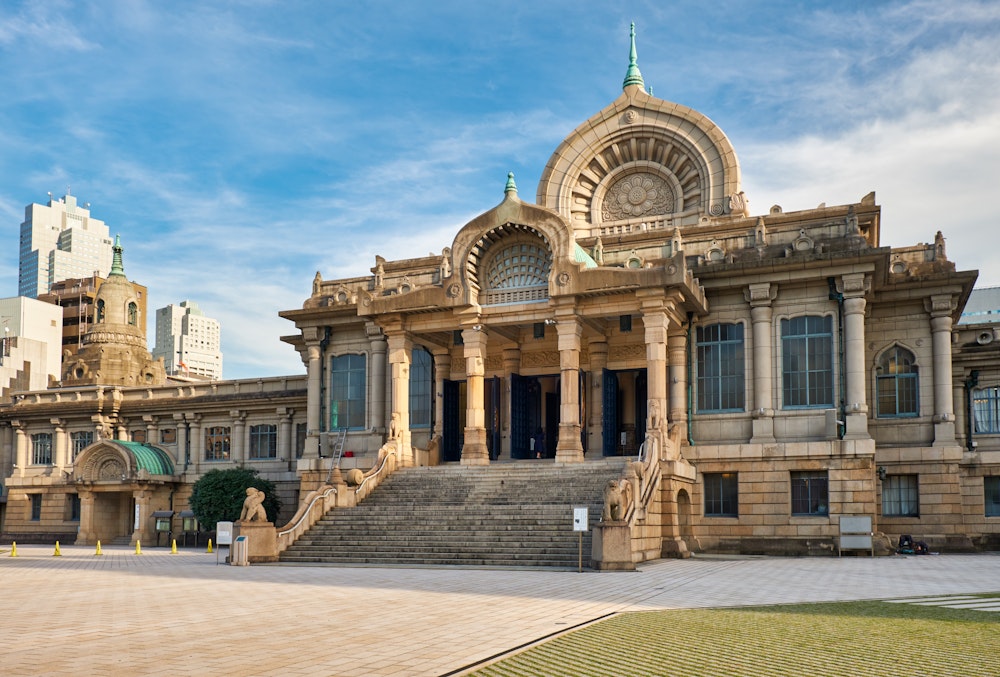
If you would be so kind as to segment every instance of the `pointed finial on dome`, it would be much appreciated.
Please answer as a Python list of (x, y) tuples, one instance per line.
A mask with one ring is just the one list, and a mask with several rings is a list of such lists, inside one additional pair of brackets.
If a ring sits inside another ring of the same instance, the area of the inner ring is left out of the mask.
[(644, 88), (644, 81), (637, 65), (637, 56), (635, 42), (635, 32), (634, 23), (632, 21), (630, 31), (630, 45), (629, 66), (623, 84), (623, 89), (631, 85), (637, 85), (641, 88)]
[(513, 172), (509, 172), (507, 176), (507, 180), (504, 192), (506, 197), (512, 193), (515, 195), (517, 194), (517, 188), (514, 180), (514, 176)]
[(122, 257), (122, 252), (123, 250), (120, 239), (120, 234), (116, 234), (116, 235), (113, 247), (113, 263), (109, 275), (117, 275), (124, 276)]

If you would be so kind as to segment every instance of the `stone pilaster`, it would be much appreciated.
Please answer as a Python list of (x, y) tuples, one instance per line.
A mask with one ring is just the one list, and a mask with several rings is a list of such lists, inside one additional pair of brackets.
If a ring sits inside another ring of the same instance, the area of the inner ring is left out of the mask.
[(925, 307), (931, 317), (934, 393), (934, 446), (950, 446), (956, 444), (955, 435), (955, 421), (952, 397), (952, 315), (958, 304), (952, 295), (934, 295), (925, 300)]
[(753, 431), (751, 443), (774, 443), (774, 424), (773, 387), (772, 304), (777, 294), (777, 286), (769, 283), (751, 284), (744, 292), (745, 299), (750, 304), (753, 342), (753, 405), (752, 409)]
[(410, 369), (412, 357), (412, 341), (406, 333), (393, 333), (388, 336), (388, 356), (392, 379), (390, 436), (396, 440), (398, 445), (399, 461), (404, 465), (413, 465), (409, 411), (409, 395)]
[(190, 447), (189, 454), (191, 471), (197, 475), (200, 471), (201, 464), (204, 460), (204, 452), (205, 442), (202, 432), (201, 415), (194, 413), (190, 413), (185, 415), (190, 431), (189, 437)]
[(29, 445), (26, 431), (24, 429), (23, 424), (19, 421), (12, 421), (11, 424), (14, 429), (15, 435), (15, 464), (18, 471), (18, 476), (23, 478), (28, 464), (28, 447)]
[(868, 408), (867, 404), (865, 372), (865, 313), (866, 301), (864, 297), (869, 288), (869, 281), (863, 273), (844, 275), (838, 282), (838, 289), (844, 296), (843, 312), (844, 324), (844, 370), (846, 379), (845, 426), (845, 439), (870, 439), (867, 422)]
[(369, 403), (371, 427), (379, 434), (384, 434), (386, 430), (386, 412), (387, 406), (392, 407), (388, 401), (386, 388), (387, 378), (387, 356), (388, 344), (381, 328), (369, 321), (365, 326), (365, 331), (370, 343), (371, 357), (371, 374), (370, 378), (371, 388)]
[(322, 384), (322, 350), (318, 338), (314, 335), (311, 341), (307, 340), (307, 434), (303, 459), (308, 462), (319, 457), (319, 441), (321, 432)]
[(466, 373), (467, 407), (461, 465), (489, 465), (489, 455), (486, 437), (485, 418), (485, 402), (484, 383), (487, 334), (482, 325), (476, 325), (476, 328), (463, 329), (463, 348), (466, 361)]
[(238, 410), (231, 410), (230, 413), (233, 428), (231, 440), (230, 453), (230, 459), (237, 464), (244, 464), (248, 458), (247, 438), (245, 420), (246, 422), (246, 411)]
[(599, 457), (603, 454), (603, 373), (607, 366), (609, 349), (608, 342), (604, 336), (599, 339), (590, 341), (589, 346), (589, 366), (592, 381), (590, 399), (589, 426), (589, 448), (592, 455)]
[(584, 458), (581, 433), (579, 380), (582, 327), (576, 315), (560, 316), (557, 321), (558, 348), (560, 357), (560, 412), (559, 433), (556, 451), (556, 462), (582, 462)]
[(176, 461), (179, 469), (186, 470), (190, 463), (190, 452), (188, 442), (188, 430), (183, 414), (177, 413), (172, 415), (175, 426), (175, 434), (177, 454)]
[(65, 426), (66, 422), (64, 419), (56, 418), (51, 418), (50, 422), (54, 429), (53, 436), (53, 465), (57, 471), (61, 471), (71, 465), (68, 452), (68, 437)]
[(685, 331), (678, 331), (670, 334), (668, 350), (669, 362), (668, 372), (669, 388), (669, 420), (671, 424), (677, 426), (679, 433), (679, 439), (687, 439), (687, 335)]

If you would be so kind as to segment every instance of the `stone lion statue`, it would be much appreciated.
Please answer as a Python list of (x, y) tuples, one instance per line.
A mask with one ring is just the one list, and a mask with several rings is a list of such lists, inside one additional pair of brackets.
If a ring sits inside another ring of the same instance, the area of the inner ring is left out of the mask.
[(601, 519), (602, 522), (615, 521), (619, 521), (623, 519), (631, 503), (631, 483), (626, 480), (609, 480), (604, 491), (604, 506)]
[(247, 497), (244, 502), (240, 519), (242, 521), (257, 521), (268, 522), (266, 512), (262, 505), (265, 498), (264, 492), (253, 487), (246, 488)]

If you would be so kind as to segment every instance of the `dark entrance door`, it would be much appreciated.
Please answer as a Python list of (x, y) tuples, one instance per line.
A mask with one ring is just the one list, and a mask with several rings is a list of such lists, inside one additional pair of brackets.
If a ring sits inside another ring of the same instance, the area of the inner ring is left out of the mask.
[(464, 441), (464, 405), (462, 392), (465, 382), (446, 380), (443, 383), (443, 409), (442, 458), (443, 462), (460, 462), (462, 446)]
[(501, 443), (501, 377), (484, 379), (487, 442), (490, 460), (497, 460), (502, 450)]
[(602, 422), (603, 434), (603, 456), (634, 455), (645, 437), (647, 397), (647, 376), (646, 369), (613, 371), (605, 369), (602, 374), (603, 382)]

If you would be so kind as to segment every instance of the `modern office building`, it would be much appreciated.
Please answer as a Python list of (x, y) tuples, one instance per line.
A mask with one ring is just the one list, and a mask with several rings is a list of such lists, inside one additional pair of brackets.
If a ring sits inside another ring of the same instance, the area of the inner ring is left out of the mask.
[(34, 298), (49, 291), (55, 282), (72, 278), (107, 277), (112, 261), (112, 242), (108, 228), (104, 222), (90, 216), (89, 203), (80, 207), (75, 196), (68, 194), (57, 200), (50, 198), (47, 205), (31, 204), (25, 208), (25, 220), (20, 227), (19, 272), (19, 295)]
[(185, 300), (176, 305), (171, 304), (156, 311), (156, 333), (153, 354), (155, 358), (162, 358), (168, 375), (190, 376), (217, 380), (222, 378), (223, 356), (221, 350), (221, 330), (219, 321), (205, 316), (195, 301)]

